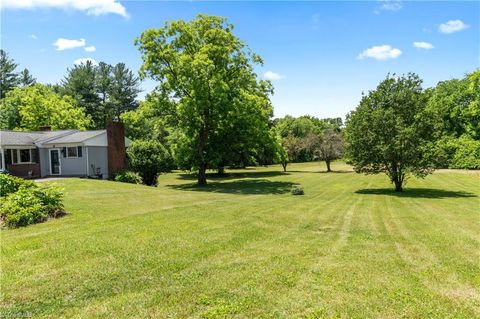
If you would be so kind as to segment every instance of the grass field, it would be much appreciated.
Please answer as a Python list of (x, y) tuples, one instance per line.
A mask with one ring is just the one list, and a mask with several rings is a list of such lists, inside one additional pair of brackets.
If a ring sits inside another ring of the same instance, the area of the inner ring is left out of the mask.
[[(326, 174), (319, 163), (289, 165), (290, 172), (284, 174), (278, 166), (237, 171), (225, 179), (211, 179), (208, 188), (196, 188), (191, 174), (163, 174), (158, 188), (94, 180), (72, 179), (58, 181), (66, 189), (66, 217), (21, 229), (1, 231), (1, 317), (110, 318), (332, 318), (472, 318), (480, 316), (480, 172), (439, 171), (423, 180), (410, 179), (405, 194), (395, 194), (385, 176), (364, 176), (349, 172), (345, 164), (337, 163), (332, 167), (339, 172)], [(293, 197), (289, 192), (293, 184), (301, 184), (307, 194)]]

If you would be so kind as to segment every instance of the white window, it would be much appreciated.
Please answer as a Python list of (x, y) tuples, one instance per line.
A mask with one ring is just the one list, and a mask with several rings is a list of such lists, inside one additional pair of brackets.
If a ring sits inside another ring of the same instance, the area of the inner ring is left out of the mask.
[(76, 147), (67, 147), (67, 157), (70, 158), (74, 158), (78, 157), (78, 148)]
[(28, 164), (35, 163), (35, 159), (34, 158), (35, 154), (35, 150), (33, 149), (11, 149), (11, 153), (12, 163), (15, 164)]

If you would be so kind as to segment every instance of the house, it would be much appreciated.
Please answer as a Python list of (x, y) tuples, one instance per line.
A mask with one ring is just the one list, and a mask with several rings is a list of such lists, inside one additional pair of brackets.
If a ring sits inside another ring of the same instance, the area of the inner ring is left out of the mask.
[(34, 178), (50, 176), (84, 176), (106, 178), (125, 168), (126, 162), (126, 148), (131, 141), (124, 136), (124, 128), (122, 123), (112, 122), (107, 125), (107, 130), (80, 131), (76, 130), (65, 130), (51, 131), (49, 127), (43, 127), (41, 131), (29, 132), (0, 130), (0, 170), (8, 172), (13, 175), (28, 178)]

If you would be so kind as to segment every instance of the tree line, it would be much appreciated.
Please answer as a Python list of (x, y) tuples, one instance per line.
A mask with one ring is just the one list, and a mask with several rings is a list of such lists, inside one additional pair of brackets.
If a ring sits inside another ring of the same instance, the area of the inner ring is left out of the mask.
[(18, 65), (4, 50), (0, 50), (0, 68), (1, 72), (0, 81), (0, 128), (15, 130), (37, 130), (42, 126), (50, 126), (54, 129), (103, 129), (108, 121), (120, 118), (121, 114), (127, 111), (136, 109), (138, 105), (137, 96), (140, 91), (139, 87), (140, 79), (123, 63), (119, 63), (113, 66), (103, 62), (96, 65), (89, 61), (67, 69), (67, 74), (59, 84), (39, 84), (27, 69), (17, 72)]
[[(207, 169), (215, 170), (217, 174), (223, 174), (226, 167), (232, 168), (259, 165), (281, 164), (286, 172), (289, 162), (324, 160), (329, 172), (331, 161), (344, 157), (358, 172), (375, 173), (385, 172), (398, 190), (402, 190), (405, 181), (410, 175), (425, 176), (436, 168), (480, 168), (480, 71), (469, 73), (464, 78), (440, 82), (435, 88), (422, 89), (422, 80), (415, 74), (389, 75), (373, 90), (363, 95), (358, 107), (347, 116), (345, 124), (341, 118), (320, 119), (312, 116), (273, 118), (273, 107), (269, 98), (274, 92), (271, 82), (257, 78), (253, 67), (263, 64), (263, 60), (233, 33), (234, 26), (222, 17), (199, 15), (191, 21), (168, 21), (163, 27), (145, 30), (135, 41), (143, 61), (138, 77), (122, 63), (112, 66), (105, 63), (94, 65), (90, 62), (72, 67), (60, 84), (51, 85), (36, 84), (34, 79), (22, 82), (20, 73), (15, 73), (16, 64), (2, 50), (2, 98), (0, 104), (0, 128), (37, 130), (40, 125), (50, 125), (54, 128), (103, 128), (106, 122), (113, 119), (125, 122), (127, 135), (134, 141), (127, 151), (131, 169), (140, 173), (146, 185), (155, 185), (157, 174), (174, 169), (196, 171), (199, 186), (207, 184)], [(147, 78), (155, 80), (158, 86), (141, 101), (137, 100), (139, 81)]]

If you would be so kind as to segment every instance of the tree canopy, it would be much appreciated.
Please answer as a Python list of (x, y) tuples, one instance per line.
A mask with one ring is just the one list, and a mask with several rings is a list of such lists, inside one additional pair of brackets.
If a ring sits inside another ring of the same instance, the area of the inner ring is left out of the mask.
[(181, 20), (167, 22), (163, 28), (145, 30), (135, 42), (142, 54), (143, 64), (140, 71), (143, 77), (149, 77), (159, 82), (158, 89), (161, 95), (171, 98), (175, 107), (174, 114), (178, 122), (175, 155), (181, 167), (198, 169), (198, 181), (200, 185), (206, 184), (206, 168), (218, 168), (238, 150), (251, 152), (259, 139), (269, 134), (269, 119), (272, 115), (272, 107), (269, 100), (272, 88), (269, 82), (258, 80), (252, 65), (262, 63), (261, 58), (255, 54), (239, 39), (233, 34), (233, 26), (222, 17), (199, 15), (190, 22)]
[(54, 93), (49, 87), (41, 84), (35, 84), (21, 88), (15, 88), (7, 93), (6, 97), (1, 100), (0, 105), (0, 126), (2, 129), (21, 130), (39, 130), (41, 126), (49, 126), (53, 129), (87, 129), (91, 124), (91, 118), (80, 108), (76, 106), (73, 98), (69, 96), (62, 96), (58, 93)]
[(395, 186), (395, 191), (401, 191), (406, 178), (411, 174), (416, 176), (423, 177), (430, 173), (435, 166), (433, 147), (435, 136), (429, 114), (425, 111), (428, 97), (423, 91), (421, 79), (417, 75), (410, 73), (404, 76), (389, 76), (378, 85), (376, 89), (363, 96), (358, 107), (348, 115), (346, 125), (347, 151), (348, 157), (357, 172), (363, 172), (369, 174), (386, 173)]

